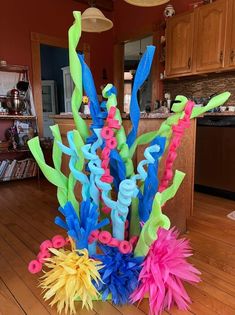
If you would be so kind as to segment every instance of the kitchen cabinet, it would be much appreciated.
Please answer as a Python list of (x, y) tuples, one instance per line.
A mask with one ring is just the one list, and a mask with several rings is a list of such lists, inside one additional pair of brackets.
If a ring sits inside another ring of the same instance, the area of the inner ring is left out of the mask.
[(227, 30), (226, 38), (225, 57), (225, 67), (229, 69), (234, 68), (235, 68), (235, 35), (234, 37), (235, 31), (235, 0), (229, 0), (228, 7), (228, 11)]
[(220, 191), (235, 192), (235, 186), (234, 182), (235, 174), (235, 165), (234, 161), (235, 149), (234, 145), (235, 129), (234, 125), (230, 127), (202, 126), (197, 126), (196, 145), (196, 153), (195, 176), (195, 184), (201, 187), (208, 187), (214, 189), (219, 189)]
[(214, 72), (230, 70), (235, 67), (235, 39), (234, 35), (235, 29), (235, 0), (218, 0), (213, 3), (201, 6), (192, 11), (172, 17), (167, 21), (166, 30), (166, 78), (185, 76)]
[(224, 68), (224, 58), (225, 40), (226, 28), (227, 10), (227, 6), (228, 2), (224, 0), (219, 0), (211, 4), (199, 7), (195, 12), (196, 24), (196, 36), (195, 34), (196, 46), (195, 52), (196, 58), (196, 72), (205, 72), (213, 70), (218, 70)]
[(194, 21), (194, 12), (179, 15), (172, 18), (167, 21), (166, 34), (166, 74), (168, 77), (172, 75), (181, 74), (192, 73), (193, 59), (192, 61), (193, 53), (193, 43)]

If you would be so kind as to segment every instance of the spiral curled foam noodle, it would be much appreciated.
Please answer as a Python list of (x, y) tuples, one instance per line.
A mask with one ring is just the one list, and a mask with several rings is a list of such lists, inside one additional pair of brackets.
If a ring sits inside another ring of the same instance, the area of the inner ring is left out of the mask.
[(53, 298), (50, 304), (52, 306), (57, 303), (57, 309), (60, 314), (63, 308), (67, 314), (68, 310), (72, 314), (76, 314), (75, 303), (75, 299), (79, 297), (82, 302), (82, 306), (92, 310), (92, 299), (98, 299), (99, 294), (93, 283), (98, 283), (100, 280), (99, 270), (103, 267), (100, 262), (89, 258), (87, 250), (76, 250), (68, 251), (51, 249), (51, 252), (55, 255), (52, 258), (48, 258), (45, 264), (49, 269), (41, 278), (40, 287), (45, 291), (44, 298), (46, 300)]

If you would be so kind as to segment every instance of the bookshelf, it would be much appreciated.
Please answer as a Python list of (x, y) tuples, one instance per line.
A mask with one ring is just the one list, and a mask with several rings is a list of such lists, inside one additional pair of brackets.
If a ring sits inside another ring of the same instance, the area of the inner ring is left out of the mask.
[(36, 116), (26, 115), (1, 115), (0, 113), (0, 120), (13, 120), (11, 119), (16, 120), (36, 120)]
[(30, 157), (22, 160), (15, 160), (17, 159), (11, 160), (4, 160), (0, 161), (0, 182), (15, 180), (23, 179), (27, 178), (36, 177), (38, 173), (38, 168), (35, 160), (34, 159)]
[[(31, 104), (29, 101), (29, 112), (19, 112), (23, 114), (14, 114), (14, 112), (5, 110), (0, 112), (0, 182), (3, 182), (28, 178), (35, 177), (39, 174), (39, 171), (36, 163), (27, 145), (27, 141), (34, 136), (37, 135), (37, 117), (29, 114), (31, 111)], [(1, 78), (1, 72), (12, 72), (19, 73), (21, 79), (27, 80), (28, 76), (28, 67), (19, 65), (0, 65), (0, 80), (2, 77), (2, 82), (5, 83), (3, 74)], [(2, 91), (6, 93), (0, 95), (0, 99), (2, 108), (7, 108), (7, 102), (6, 104), (8, 90)], [(14, 89), (16, 85), (12, 83), (12, 89)]]

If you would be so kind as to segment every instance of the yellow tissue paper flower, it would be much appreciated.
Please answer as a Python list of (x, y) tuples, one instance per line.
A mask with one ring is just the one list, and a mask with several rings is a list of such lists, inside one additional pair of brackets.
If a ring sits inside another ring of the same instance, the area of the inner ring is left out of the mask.
[(43, 298), (46, 300), (53, 298), (50, 304), (52, 306), (57, 304), (57, 309), (60, 314), (64, 308), (66, 315), (68, 311), (72, 314), (76, 314), (75, 303), (75, 299), (79, 297), (82, 302), (82, 307), (86, 307), (88, 309), (92, 309), (92, 299), (98, 299), (99, 293), (92, 283), (93, 279), (97, 284), (100, 279), (99, 271), (102, 267), (101, 262), (90, 258), (86, 249), (82, 250), (75, 250), (73, 247), (72, 250), (58, 250), (53, 248), (49, 250), (55, 255), (52, 257), (47, 259), (45, 264), (49, 269), (41, 278), (40, 286), (45, 293)]

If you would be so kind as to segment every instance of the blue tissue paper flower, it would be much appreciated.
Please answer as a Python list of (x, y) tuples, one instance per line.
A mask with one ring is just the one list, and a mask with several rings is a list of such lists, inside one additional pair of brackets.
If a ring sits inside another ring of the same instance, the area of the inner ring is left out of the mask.
[(144, 257), (134, 257), (133, 254), (123, 254), (116, 248), (103, 245), (99, 245), (103, 253), (92, 256), (101, 262), (104, 267), (99, 270), (101, 280), (98, 285), (94, 283), (97, 289), (102, 295), (102, 301), (108, 300), (107, 299), (110, 294), (112, 297), (112, 301), (114, 304), (121, 305), (129, 303), (129, 298), (131, 294), (137, 288), (138, 284), (138, 279)]

